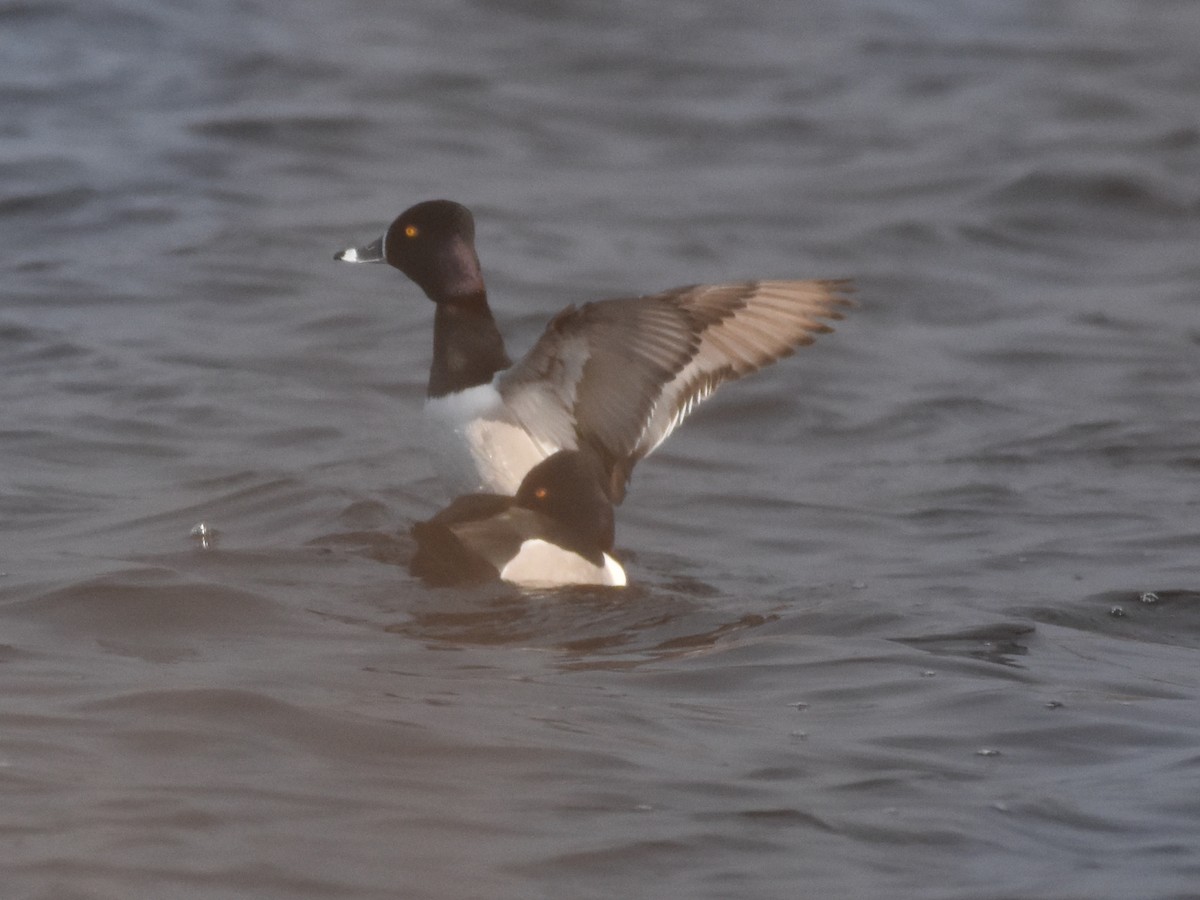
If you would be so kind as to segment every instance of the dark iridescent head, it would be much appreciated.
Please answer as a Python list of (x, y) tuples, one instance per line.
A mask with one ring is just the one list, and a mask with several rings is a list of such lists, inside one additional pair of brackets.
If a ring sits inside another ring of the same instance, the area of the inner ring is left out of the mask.
[(412, 206), (395, 219), (381, 238), (365, 246), (347, 249), (335, 255), (335, 259), (348, 262), (386, 262), (406, 274), (435, 302), (481, 294), (484, 288), (479, 262), (474, 247), (474, 220), (469, 210), (460, 204), (446, 200), (430, 200)]
[(614, 540), (614, 518), (612, 505), (602, 486), (602, 477), (597, 461), (589, 454), (573, 450), (564, 450), (551, 455), (528, 472), (516, 494), (516, 505), (541, 513), (564, 527), (588, 549), (611, 550)]

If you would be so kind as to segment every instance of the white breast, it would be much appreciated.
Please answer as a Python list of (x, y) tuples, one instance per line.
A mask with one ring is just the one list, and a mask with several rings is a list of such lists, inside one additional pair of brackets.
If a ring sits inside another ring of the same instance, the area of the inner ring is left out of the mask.
[(625, 572), (618, 562), (605, 553), (603, 566), (598, 566), (578, 555), (549, 542), (536, 539), (523, 542), (518, 553), (501, 571), (500, 576), (505, 581), (528, 587), (552, 587), (579, 584), (603, 585), (624, 587), (627, 583)]
[(482, 490), (509, 495), (515, 494), (527, 472), (540, 461), (561, 448), (543, 445), (536, 441), (514, 421), (493, 384), (477, 386), (448, 396), (428, 399), (425, 406), (427, 437), (435, 465), (448, 488), (454, 495)]

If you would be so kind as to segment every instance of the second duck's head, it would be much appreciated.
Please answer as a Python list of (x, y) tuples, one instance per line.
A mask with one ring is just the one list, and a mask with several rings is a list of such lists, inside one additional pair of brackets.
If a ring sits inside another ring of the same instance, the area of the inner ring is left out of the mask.
[(348, 262), (386, 262), (404, 273), (420, 287), (430, 299), (439, 302), (477, 296), (484, 292), (484, 285), (474, 245), (475, 228), (472, 214), (465, 206), (449, 200), (431, 200), (416, 204), (399, 215), (380, 238), (362, 247), (352, 247), (335, 255), (335, 259)]
[(614, 541), (614, 518), (612, 504), (602, 487), (602, 473), (593, 454), (578, 450), (562, 450), (546, 458), (528, 472), (515, 495), (515, 505), (543, 514), (559, 525), (568, 539), (565, 545), (582, 552), (611, 551)]

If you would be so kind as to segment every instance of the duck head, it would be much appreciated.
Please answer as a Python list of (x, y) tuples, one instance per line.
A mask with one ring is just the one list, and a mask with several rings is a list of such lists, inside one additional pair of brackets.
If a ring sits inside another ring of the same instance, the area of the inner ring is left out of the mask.
[(336, 260), (347, 262), (387, 263), (401, 271), (419, 286), (431, 300), (441, 303), (481, 295), (485, 290), (479, 262), (474, 245), (475, 227), (471, 212), (460, 204), (446, 200), (431, 200), (416, 204), (399, 215), (380, 238), (364, 246), (348, 248), (334, 255)]

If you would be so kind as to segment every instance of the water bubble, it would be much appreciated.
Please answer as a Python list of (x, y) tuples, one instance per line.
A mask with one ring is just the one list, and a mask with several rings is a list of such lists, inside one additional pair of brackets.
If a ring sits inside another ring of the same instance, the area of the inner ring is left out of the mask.
[(196, 540), (200, 549), (205, 550), (212, 549), (215, 545), (218, 532), (203, 521), (193, 527), (190, 531), (190, 537)]
[(1109, 615), (1114, 618), (1121, 618), (1126, 616), (1125, 610), (1120, 606), (1114, 606), (1109, 610)]
[(1140, 593), (1139, 601), (1144, 604), (1153, 604), (1159, 602), (1160, 599), (1156, 592), (1150, 591)]
[(924, 670), (920, 673), (920, 677), (927, 678), (935, 677), (937, 673), (933, 670)]
[(976, 755), (983, 757), (998, 757), (1002, 754), (999, 750), (988, 748), (981, 748), (976, 751)]
[(1055, 700), (1051, 700), (1044, 703), (1045, 708), (1050, 709), (1056, 709), (1061, 708), (1064, 706), (1063, 702)]

